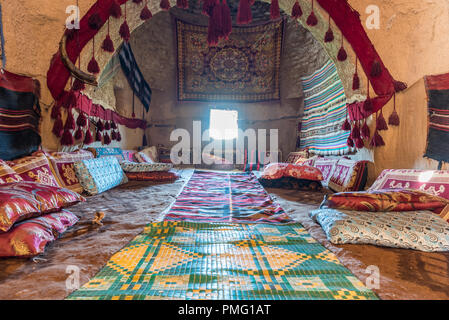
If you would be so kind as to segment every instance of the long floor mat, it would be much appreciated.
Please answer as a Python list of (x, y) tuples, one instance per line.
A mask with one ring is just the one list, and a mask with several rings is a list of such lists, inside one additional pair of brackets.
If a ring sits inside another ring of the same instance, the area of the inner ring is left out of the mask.
[(280, 224), (293, 223), (294, 221), (289, 218), (280, 205), (273, 201), (254, 175), (249, 173), (236, 173), (218, 172), (196, 171), (191, 178), (165, 217), (165, 220), (176, 221), (210, 222), (223, 223), (261, 223)]
[(376, 295), (368, 289), (340, 263), (335, 255), (315, 241), (300, 224), (280, 225), (254, 224), (231, 224), (179, 222), (165, 221), (147, 226), (144, 232), (133, 240), (129, 245), (114, 255), (104, 268), (90, 281), (79, 290), (70, 295), (67, 299), (187, 299), (213, 299), (240, 300), (265, 299), (272, 300), (297, 299), (354, 300), (377, 299)]

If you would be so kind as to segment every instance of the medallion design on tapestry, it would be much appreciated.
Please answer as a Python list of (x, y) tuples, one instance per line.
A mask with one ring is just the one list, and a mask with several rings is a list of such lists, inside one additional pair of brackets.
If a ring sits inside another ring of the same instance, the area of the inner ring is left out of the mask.
[(227, 41), (221, 41), (216, 47), (209, 47), (207, 40), (207, 27), (193, 25), (177, 20), (178, 70), (178, 101), (231, 101), (250, 102), (280, 100), (279, 78), (283, 28), (283, 21), (253, 27), (235, 28)]

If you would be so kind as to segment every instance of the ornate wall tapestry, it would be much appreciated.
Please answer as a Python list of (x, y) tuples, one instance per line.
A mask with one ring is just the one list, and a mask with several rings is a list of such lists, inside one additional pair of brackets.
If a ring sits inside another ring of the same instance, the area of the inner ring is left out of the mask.
[(302, 78), (302, 82), (305, 98), (304, 116), (300, 128), (300, 149), (308, 148), (311, 153), (322, 155), (342, 155), (353, 151), (346, 143), (350, 133), (342, 130), (342, 125), (345, 121), (346, 117), (346, 98), (343, 85), (338, 75), (336, 67), (331, 60), (321, 68), (311, 75), (306, 77)]
[(224, 101), (255, 102), (275, 100), (280, 100), (279, 75), (283, 33), (283, 21), (252, 27), (234, 28), (228, 40), (219, 42), (216, 47), (209, 47), (207, 41), (208, 27), (192, 25), (176, 19), (178, 59), (178, 101)]
[(429, 120), (429, 124), (427, 146), (425, 157), (427, 157), (438, 161), (449, 162), (449, 73), (441, 75), (424, 77), (428, 96)]

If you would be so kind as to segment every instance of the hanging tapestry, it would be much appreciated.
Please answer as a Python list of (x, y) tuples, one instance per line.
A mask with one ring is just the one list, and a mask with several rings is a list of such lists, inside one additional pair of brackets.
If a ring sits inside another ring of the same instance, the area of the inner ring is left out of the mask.
[(41, 113), (38, 99), (40, 88), (39, 83), (31, 78), (14, 74), (3, 70), (0, 74), (0, 159), (7, 160), (13, 160), (30, 154), (37, 150), (41, 143), (41, 138), (39, 134), (39, 125)]
[(347, 140), (350, 133), (342, 130), (342, 125), (346, 118), (346, 98), (343, 85), (339, 77), (335, 64), (331, 60), (321, 68), (311, 75), (301, 79), (305, 98), (304, 105), (304, 116), (301, 123), (300, 144), (301, 149), (309, 148), (309, 152), (318, 155), (341, 155), (346, 154), (352, 151), (347, 145)]
[(203, 26), (191, 25), (177, 19), (178, 81), (178, 101), (224, 101), (255, 102), (275, 100), (280, 100), (279, 75), (283, 33), (283, 21), (252, 27), (234, 27), (228, 41), (221, 41), (216, 47), (209, 47), (207, 42), (208, 28)]
[(449, 73), (441, 75), (424, 77), (428, 96), (429, 120), (429, 124), (427, 146), (425, 157), (427, 157), (439, 161), (449, 162)]
[(152, 92), (150, 87), (144, 78), (137, 64), (129, 43), (124, 42), (120, 51), (119, 56), (121, 65), (124, 73), (128, 80), (130, 86), (137, 97), (139, 98), (148, 113), (150, 107)]

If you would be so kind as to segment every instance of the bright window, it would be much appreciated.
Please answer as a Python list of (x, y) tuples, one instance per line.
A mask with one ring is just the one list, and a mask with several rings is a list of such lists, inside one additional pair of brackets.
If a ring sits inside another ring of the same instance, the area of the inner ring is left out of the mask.
[(210, 137), (216, 140), (230, 140), (238, 138), (238, 112), (234, 110), (226, 110), (212, 109), (210, 113)]

